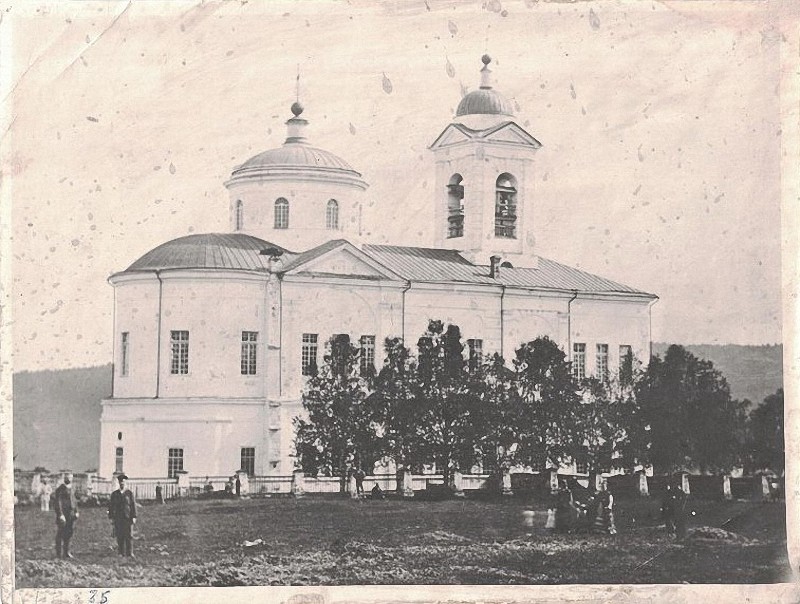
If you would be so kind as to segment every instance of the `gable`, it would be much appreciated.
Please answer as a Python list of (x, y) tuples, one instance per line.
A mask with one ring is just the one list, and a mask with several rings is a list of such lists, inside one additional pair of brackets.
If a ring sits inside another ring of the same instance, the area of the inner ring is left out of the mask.
[(471, 138), (468, 134), (454, 124), (449, 124), (429, 148), (433, 149), (450, 146), (469, 141)]
[(500, 127), (486, 135), (485, 140), (491, 142), (508, 143), (533, 147), (538, 149), (542, 145), (536, 139), (519, 126), (513, 122), (507, 122)]
[(398, 280), (399, 277), (347, 242), (321, 255), (288, 269), (287, 274), (306, 274), (310, 273), (349, 278), (360, 278), (390, 280)]

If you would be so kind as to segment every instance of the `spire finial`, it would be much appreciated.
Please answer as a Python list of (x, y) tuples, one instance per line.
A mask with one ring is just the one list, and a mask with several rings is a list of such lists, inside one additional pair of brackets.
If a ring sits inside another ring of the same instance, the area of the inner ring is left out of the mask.
[(304, 109), (303, 105), (299, 101), (300, 74), (299, 62), (297, 65), (296, 86), (296, 98), (295, 102), (291, 106), (291, 111), (295, 117), (299, 117), (302, 113)]
[(481, 58), (483, 65), (481, 72), (481, 78), (480, 89), (491, 89), (492, 87), (491, 68), (490, 70), (489, 65), (492, 59), (488, 54), (484, 54)]

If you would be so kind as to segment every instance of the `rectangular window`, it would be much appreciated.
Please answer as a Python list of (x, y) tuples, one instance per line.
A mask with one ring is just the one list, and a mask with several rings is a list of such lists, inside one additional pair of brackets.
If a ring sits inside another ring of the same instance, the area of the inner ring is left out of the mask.
[(178, 472), (184, 470), (183, 457), (184, 450), (181, 448), (170, 448), (168, 454), (168, 478), (175, 478)]
[(360, 368), (360, 372), (362, 376), (368, 376), (373, 374), (375, 369), (375, 347), (376, 337), (373, 335), (362, 335), (360, 339), (360, 354), (359, 358)]
[(189, 333), (188, 331), (171, 331), (171, 374), (180, 375), (184, 375), (188, 374)]
[(474, 372), (479, 368), (483, 361), (483, 343), (482, 339), (468, 339), (467, 341), (469, 353), (468, 366), (470, 371)]
[(122, 332), (121, 337), (121, 343), (120, 376), (128, 376), (129, 372), (129, 332)]
[(255, 447), (241, 447), (241, 470), (246, 472), (249, 476), (253, 476), (255, 473)]
[(608, 352), (608, 344), (596, 344), (596, 377), (602, 381), (607, 381), (609, 377)]
[(257, 375), (257, 350), (258, 332), (243, 331), (241, 345), (241, 375)]
[(317, 370), (318, 334), (304, 333), (302, 337), (302, 348), (301, 367), (303, 375), (315, 375)]
[(586, 343), (573, 343), (573, 354), (572, 365), (573, 377), (577, 380), (583, 380), (586, 376)]
[(117, 447), (115, 453), (115, 473), (122, 473), (123, 469), (124, 451), (122, 447)]
[(627, 385), (632, 382), (633, 372), (633, 360), (632, 347), (629, 345), (619, 345), (619, 375), (620, 383)]

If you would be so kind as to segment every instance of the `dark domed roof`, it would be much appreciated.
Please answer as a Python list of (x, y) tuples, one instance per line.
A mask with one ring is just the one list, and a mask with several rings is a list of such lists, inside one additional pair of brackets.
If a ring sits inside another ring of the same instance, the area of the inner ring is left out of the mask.
[(283, 253), (288, 253), (285, 249), (258, 238), (240, 233), (224, 234), (210, 233), (185, 236), (164, 243), (146, 253), (127, 268), (124, 272), (145, 271), (168, 269), (223, 269), (267, 271), (271, 254), (261, 254), (262, 250), (273, 249)]
[(331, 152), (306, 144), (290, 144), (278, 148), (267, 150), (249, 159), (233, 170), (234, 174), (244, 170), (275, 167), (313, 168), (352, 172), (355, 175), (359, 175), (346, 161)]
[(461, 99), (456, 112), (456, 116), (461, 116), (475, 114), (496, 114), (513, 116), (513, 106), (502, 94), (491, 88), (480, 88), (467, 94)]

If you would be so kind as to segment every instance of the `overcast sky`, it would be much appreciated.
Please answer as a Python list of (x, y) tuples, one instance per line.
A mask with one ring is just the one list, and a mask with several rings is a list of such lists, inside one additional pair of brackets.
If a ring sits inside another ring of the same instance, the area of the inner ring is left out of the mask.
[(433, 158), (427, 148), (451, 119), (463, 91), (478, 86), (481, 54), (490, 52), (497, 88), (516, 103), (518, 123), (544, 144), (536, 156), (535, 212), (537, 253), (659, 295), (653, 314), (653, 340), (683, 343), (774, 343), (780, 341), (780, 32), (765, 3), (649, 2), (429, 2), (260, 4), (253, 2), (202, 3), (76, 3), (14, 8), (1, 25), (14, 52), (9, 77), (15, 85), (2, 153), (4, 181), (12, 186), (15, 370), (49, 369), (110, 363), (113, 291), (105, 279), (160, 243), (186, 234), (228, 230), (228, 195), (222, 184), (237, 163), (283, 142), (298, 62), (302, 73), (300, 91), (312, 142), (345, 158), (369, 181), (367, 223), (373, 242), (432, 246)]

